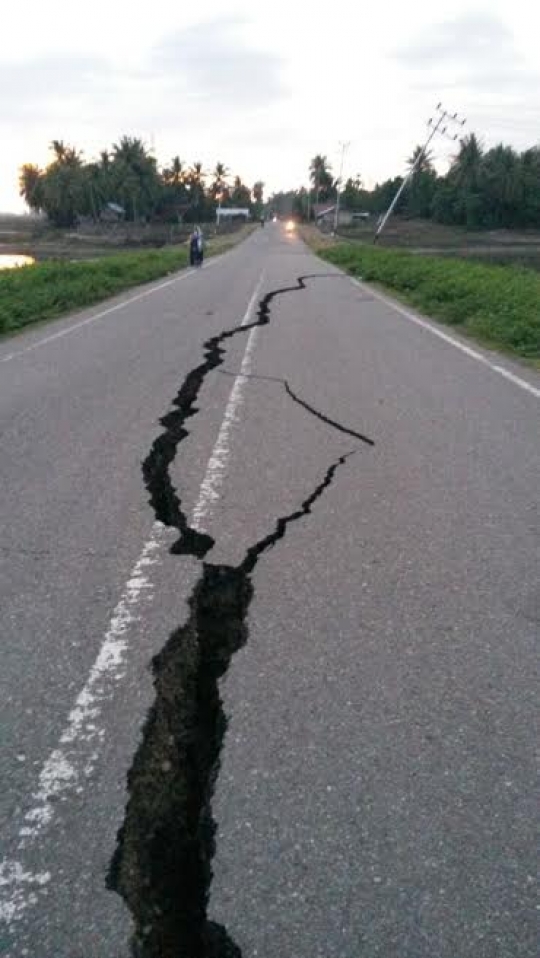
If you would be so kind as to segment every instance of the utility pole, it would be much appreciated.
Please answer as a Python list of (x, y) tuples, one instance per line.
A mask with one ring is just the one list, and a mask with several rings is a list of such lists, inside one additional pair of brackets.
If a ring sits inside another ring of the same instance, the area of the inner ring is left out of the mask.
[(435, 116), (428, 121), (429, 134), (414, 163), (396, 193), (388, 209), (382, 218), (377, 228), (374, 238), (376, 244), (401, 195), (408, 184), (411, 180), (424, 157), (431, 142), (437, 133), (448, 137), (454, 141), (459, 137), (457, 132), (453, 137), (448, 132), (448, 123), (453, 124), (459, 124), (462, 128), (467, 119), (460, 119), (457, 113), (451, 114), (447, 111), (443, 109), (440, 102), (436, 108)]
[(340, 170), (336, 185), (336, 201), (334, 219), (334, 234), (337, 233), (339, 218), (340, 195), (344, 161), (345, 152), (350, 147), (350, 141), (340, 141), (341, 151)]
[(309, 224), (311, 217), (312, 206), (315, 206), (315, 222), (317, 218), (317, 211), (316, 207), (318, 203), (319, 191), (319, 185), (318, 178), (319, 174), (316, 170), (315, 183), (316, 197), (315, 204), (312, 203), (312, 197), (311, 182), (308, 187), (307, 202), (307, 220)]

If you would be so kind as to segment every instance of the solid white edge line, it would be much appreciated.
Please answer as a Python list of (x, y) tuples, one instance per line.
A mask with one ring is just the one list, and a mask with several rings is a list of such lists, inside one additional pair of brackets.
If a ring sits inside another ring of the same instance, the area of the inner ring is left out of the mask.
[[(93, 314), (89, 317), (51, 335), (45, 337), (21, 350), (12, 352), (0, 358), (0, 362), (7, 362), (63, 337), (106, 316), (118, 311), (163, 289), (179, 282), (199, 272), (199, 269), (187, 269), (172, 278), (163, 282), (159, 283), (112, 306)], [(219, 257), (211, 260), (204, 265), (204, 271), (219, 262)], [(29, 325), (25, 332), (31, 332), (31, 323)], [(62, 316), (56, 319), (61, 320)]]
[[(67, 723), (60, 737), (58, 746), (51, 752), (41, 769), (37, 789), (32, 796), (34, 804), (25, 814), (19, 831), (18, 852), (23, 853), (53, 820), (56, 803), (64, 798), (66, 791), (84, 792), (83, 782), (90, 776), (99, 757), (99, 748), (107, 732), (97, 724), (103, 705), (114, 693), (114, 688), (124, 673), (124, 660), (129, 647), (127, 634), (129, 627), (139, 620), (139, 607), (143, 598), (150, 599), (153, 593), (153, 584), (146, 570), (160, 561), (159, 553), (168, 537), (176, 538), (177, 532), (155, 521), (150, 535), (135, 564), (111, 617), (108, 629), (85, 684), (68, 716)], [(232, 424), (238, 420), (238, 409), (243, 399), (241, 387), (246, 381), (258, 327), (251, 329), (246, 345), (240, 373), (232, 387), (220, 430), (199, 491), (199, 497), (192, 513), (194, 526), (199, 528), (203, 517), (208, 518), (223, 478), (230, 453), (228, 446)], [(17, 859), (5, 859), (0, 862), (0, 889), (5, 889), (0, 902), (0, 919), (9, 925), (21, 918), (28, 907), (37, 903), (37, 892), (52, 880), (51, 871), (31, 872)], [(264, 278), (263, 270), (251, 296), (241, 326), (248, 324)], [(86, 756), (80, 754), (80, 743), (85, 745)]]
[(349, 276), (350, 281), (364, 292), (368, 292), (396, 312), (422, 328), (427, 330), (435, 336), (453, 346), (465, 354), (513, 383), (540, 400), (540, 389), (515, 374), (503, 366), (492, 362), (484, 355), (466, 344), (461, 342), (400, 305), (391, 298), (386, 296), (375, 289), (371, 285)]

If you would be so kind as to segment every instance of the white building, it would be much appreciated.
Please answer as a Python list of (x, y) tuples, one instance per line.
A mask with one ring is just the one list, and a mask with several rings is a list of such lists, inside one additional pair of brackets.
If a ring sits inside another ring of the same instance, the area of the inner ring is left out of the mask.
[(232, 207), (218, 207), (216, 213), (217, 223), (219, 224), (222, 219), (245, 219), (246, 222), (250, 217), (250, 211), (248, 208)]

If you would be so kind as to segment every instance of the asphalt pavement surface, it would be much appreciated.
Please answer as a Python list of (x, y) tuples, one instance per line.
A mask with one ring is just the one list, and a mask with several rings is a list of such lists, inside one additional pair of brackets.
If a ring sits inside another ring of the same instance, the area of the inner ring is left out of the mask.
[(233, 958), (537, 958), (536, 880), (538, 683), (537, 648), (540, 631), (540, 379), (534, 372), (460, 339), (453, 331), (425, 321), (313, 256), (295, 235), (272, 223), (220, 258), (91, 309), (0, 342), (0, 428), (1, 778), (0, 953), (11, 958)]

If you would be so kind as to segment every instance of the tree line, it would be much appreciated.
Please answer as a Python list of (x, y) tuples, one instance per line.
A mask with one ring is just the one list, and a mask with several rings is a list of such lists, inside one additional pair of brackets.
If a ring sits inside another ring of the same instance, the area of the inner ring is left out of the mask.
[(140, 139), (124, 136), (110, 150), (102, 151), (98, 159), (86, 162), (81, 151), (56, 139), (51, 144), (53, 159), (44, 170), (29, 162), (20, 168), (20, 193), (31, 210), (46, 214), (49, 220), (58, 227), (72, 227), (84, 217), (99, 222), (112, 203), (121, 210), (120, 215), (128, 221), (203, 222), (215, 219), (217, 205), (247, 207), (257, 216), (262, 210), (264, 184), (259, 180), (250, 189), (238, 175), (231, 179), (229, 170), (219, 161), (211, 173), (205, 173), (199, 161), (188, 167), (175, 155), (168, 166), (159, 168), (155, 158)]
[[(540, 146), (534, 146), (520, 153), (508, 145), (500, 144), (488, 150), (484, 149), (478, 137), (473, 133), (462, 139), (446, 174), (440, 177), (434, 168), (432, 155), (418, 146), (407, 162), (411, 170), (419, 158), (414, 174), (398, 203), (395, 211), (409, 217), (420, 217), (451, 225), (463, 226), (469, 229), (540, 228)], [(270, 202), (278, 212), (283, 208), (304, 218), (314, 218), (314, 204), (335, 202), (338, 185), (326, 156), (319, 154), (310, 163), (310, 187), (274, 195)], [(364, 211), (377, 215), (385, 212), (404, 178), (398, 176), (379, 183), (370, 191), (364, 187), (360, 176), (348, 178), (342, 188), (341, 207), (354, 211)]]

